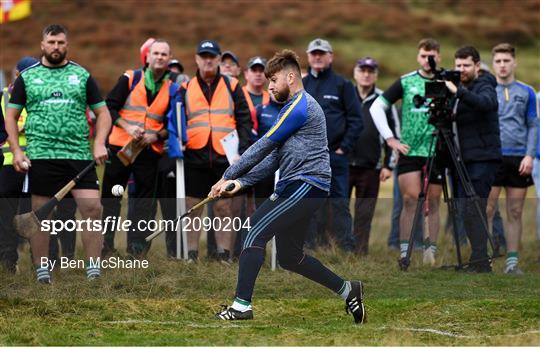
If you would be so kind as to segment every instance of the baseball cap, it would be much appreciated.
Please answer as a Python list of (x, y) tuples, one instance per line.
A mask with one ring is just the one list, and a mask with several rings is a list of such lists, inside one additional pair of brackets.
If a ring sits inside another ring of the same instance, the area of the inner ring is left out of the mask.
[(266, 59), (263, 58), (259, 56), (255, 56), (255, 57), (250, 58), (247, 65), (247, 68), (250, 69), (254, 66), (257, 65), (261, 65), (264, 69), (266, 65)]
[(170, 67), (174, 65), (177, 65), (180, 69), (182, 71), (184, 70), (183, 66), (180, 62), (180, 61), (176, 59), (172, 59), (172, 61), (171, 59), (168, 65)]
[(209, 53), (216, 56), (221, 55), (221, 50), (219, 46), (216, 41), (210, 40), (203, 40), (198, 44), (197, 53), (198, 55), (204, 53)]
[(378, 67), (378, 62), (374, 59), (368, 56), (367, 56), (358, 60), (356, 65), (359, 67), (369, 67), (373, 69), (377, 69)]
[(222, 58), (221, 57), (222, 61), (224, 58), (229, 57), (231, 59), (239, 66), (239, 60), (237, 56), (231, 51), (225, 51), (224, 53), (223, 51)]
[(17, 71), (21, 72), (32, 65), (33, 65), (39, 62), (38, 61), (36, 58), (28, 56), (25, 56), (17, 62), (16, 67)]
[(310, 53), (317, 50), (327, 52), (333, 52), (333, 51), (332, 47), (328, 41), (320, 38), (317, 38), (312, 41), (309, 43), (306, 53)]

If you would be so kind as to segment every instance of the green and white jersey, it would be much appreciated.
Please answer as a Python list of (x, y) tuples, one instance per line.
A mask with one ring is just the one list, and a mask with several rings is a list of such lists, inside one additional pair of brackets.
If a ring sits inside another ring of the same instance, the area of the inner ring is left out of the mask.
[(96, 82), (84, 68), (75, 63), (70, 61), (66, 65), (52, 68), (38, 63), (23, 71), (15, 83), (8, 107), (20, 109), (26, 108), (27, 114), (25, 129), (27, 140), (27, 156), (31, 159), (56, 159), (89, 160), (93, 159), (89, 138), (90, 129), (86, 114), (87, 104), (93, 109), (106, 105), (100, 95)]
[(401, 143), (407, 144), (410, 148), (407, 156), (415, 156), (426, 157), (430, 156), (429, 149), (430, 144), (434, 127), (428, 123), (428, 108), (424, 106), (418, 108), (414, 106), (413, 99), (415, 95), (425, 96), (425, 83), (432, 80), (423, 77), (417, 70), (408, 74), (402, 76), (383, 93), (382, 99), (389, 107), (400, 99), (402, 100)]

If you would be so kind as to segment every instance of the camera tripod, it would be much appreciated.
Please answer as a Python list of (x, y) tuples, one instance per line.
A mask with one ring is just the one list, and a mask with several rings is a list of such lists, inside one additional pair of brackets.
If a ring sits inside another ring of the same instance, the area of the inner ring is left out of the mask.
[[(443, 176), (442, 184), (444, 201), (448, 207), (449, 215), (452, 220), (453, 239), (455, 243), (457, 260), (457, 264), (452, 266), (444, 266), (441, 268), (454, 268), (456, 271), (461, 270), (466, 266), (487, 261), (491, 262), (492, 258), (501, 255), (493, 255), (483, 259), (479, 259), (468, 263), (463, 263), (462, 259), (457, 220), (458, 207), (454, 191), (450, 197), (446, 177), (446, 169), (452, 170), (455, 185), (458, 180), (463, 186), (467, 200), (472, 201), (476, 213), (482, 222), (482, 231), (475, 231), (475, 233), (484, 233), (487, 237), (491, 251), (495, 250), (492, 238), (488, 229), (486, 216), (486, 212), (481, 209), (479, 198), (476, 193), (473, 186), (460, 153), (452, 131), (451, 121), (445, 120), (434, 120), (430, 119), (430, 123), (434, 124), (435, 126), (429, 148), (429, 152), (434, 154), (427, 159), (424, 181), (419, 195), (412, 225), (406, 257), (402, 258), (398, 261), (401, 270), (406, 271), (409, 267), (414, 242), (414, 233), (417, 229), (418, 222), (418, 218), (426, 201), (426, 196), (428, 188), (428, 181), (431, 175), (435, 162), (440, 163)], [(446, 157), (443, 161), (437, 161), (438, 157), (442, 155)], [(449, 166), (448, 156), (450, 157), (453, 167)], [(433, 153), (435, 142), (437, 147)]]

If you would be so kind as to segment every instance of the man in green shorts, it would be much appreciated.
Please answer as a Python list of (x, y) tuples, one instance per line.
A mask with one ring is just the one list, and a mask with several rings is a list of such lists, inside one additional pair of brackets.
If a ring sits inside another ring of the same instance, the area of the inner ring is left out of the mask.
[[(43, 29), (41, 46), (42, 57), (40, 62), (23, 71), (15, 82), (10, 101), (7, 109), (6, 126), (9, 136), (8, 141), (14, 157), (13, 162), (14, 167), (19, 173), (28, 171), (33, 210), (38, 209), (94, 159), (99, 164), (103, 164), (107, 157), (105, 142), (111, 126), (111, 117), (95, 81), (86, 70), (77, 64), (66, 59), (68, 43), (66, 30), (63, 26), (54, 24)], [(102, 211), (99, 192), (99, 183), (94, 169), (80, 181), (71, 192), (76, 202), (83, 220), (100, 220)], [(41, 232), (33, 236), (30, 240), (32, 259), (40, 283), (49, 284), (52, 280), (48, 269), (54, 266), (45, 267), (43, 261), (48, 259), (49, 233)], [(103, 239), (101, 231), (89, 231), (87, 224), (80, 224), (83, 229), (82, 240), (87, 259), (97, 259), (101, 254)], [(27, 112), (27, 119), (25, 129), (27, 140), (26, 156), (19, 144), (18, 137), (17, 120), (23, 107)], [(92, 109), (97, 118), (95, 142), (92, 150), (89, 139), (89, 125), (85, 114), (87, 105)], [(88, 280), (100, 277), (100, 268), (90, 265), (86, 268)]]
[[(403, 198), (403, 209), (400, 219), (400, 264), (406, 256), (407, 249), (417, 202), (423, 183), (423, 169), (427, 160), (434, 153), (429, 148), (432, 140), (433, 126), (428, 123), (427, 106), (415, 107), (413, 100), (415, 95), (425, 96), (425, 83), (433, 80), (434, 74), (429, 65), (428, 59), (431, 55), (438, 64), (440, 60), (440, 46), (438, 42), (430, 38), (420, 40), (418, 47), (417, 61), (421, 68), (402, 76), (381, 95), (371, 106), (370, 111), (377, 129), (390, 147), (399, 152), (397, 170), (399, 185)], [(428, 218), (429, 239), (426, 238), (424, 253), (424, 263), (434, 265), (435, 261), (436, 244), (439, 227), (439, 203), (442, 190), (442, 177), (435, 165), (430, 176), (427, 197), (429, 213)], [(402, 99), (402, 109), (401, 138), (399, 141), (389, 127), (385, 112), (396, 102)]]

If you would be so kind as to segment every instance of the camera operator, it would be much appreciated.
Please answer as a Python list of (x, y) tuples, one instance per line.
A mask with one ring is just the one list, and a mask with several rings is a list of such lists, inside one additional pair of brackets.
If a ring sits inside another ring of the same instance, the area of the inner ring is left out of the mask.
[[(480, 66), (480, 54), (473, 46), (466, 46), (457, 50), (455, 54), (455, 67), (460, 73), (461, 84), (457, 87), (451, 81), (445, 81), (447, 89), (459, 99), (456, 117), (459, 145), (463, 161), (470, 178), (476, 194), (479, 198), (479, 203), (482, 214), (480, 217), (471, 199), (459, 205), (463, 210), (464, 224), (472, 249), (468, 271), (481, 273), (486, 272), (491, 272), (491, 265), (488, 258), (487, 247), (487, 235), (484, 227), (487, 223), (486, 214), (487, 201), (501, 158), (501, 146), (497, 111), (498, 107), (495, 77), (489, 73), (485, 73), (479, 76)], [(453, 174), (456, 198), (462, 199), (467, 197), (462, 183)]]

